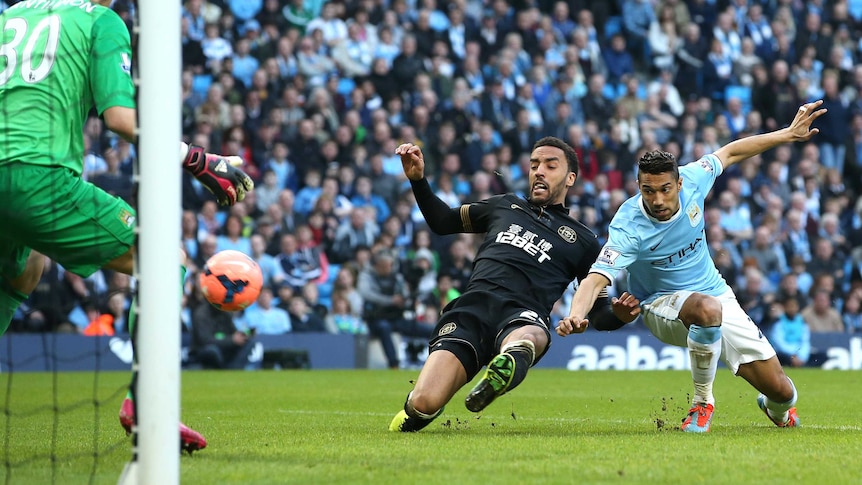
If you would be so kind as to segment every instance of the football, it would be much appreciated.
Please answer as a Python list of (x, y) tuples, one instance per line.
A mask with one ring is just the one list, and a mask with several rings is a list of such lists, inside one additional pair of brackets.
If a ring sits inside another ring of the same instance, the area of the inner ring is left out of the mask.
[(233, 250), (224, 250), (213, 255), (206, 263), (200, 274), (199, 279), (202, 292), (207, 301), (218, 309), (229, 312), (242, 310), (256, 301), (262, 286), (262, 272), (257, 262), (247, 255), (239, 251)]

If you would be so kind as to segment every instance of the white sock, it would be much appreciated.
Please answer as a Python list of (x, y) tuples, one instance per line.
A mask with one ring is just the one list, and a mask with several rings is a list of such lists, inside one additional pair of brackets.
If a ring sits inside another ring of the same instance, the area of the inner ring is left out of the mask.
[(792, 407), (794, 407), (797, 401), (797, 391), (792, 381), (788, 376), (788, 380), (793, 388), (793, 396), (789, 401), (782, 403), (777, 403), (771, 400), (767, 397), (765, 401), (768, 415), (773, 419), (782, 423), (785, 423), (789, 419), (788, 412)]
[(701, 403), (714, 404), (713, 387), (718, 362), (721, 352), (721, 327), (703, 327), (692, 324), (689, 328), (687, 343), (691, 359), (691, 368), (695, 391), (693, 399), (693, 404)]

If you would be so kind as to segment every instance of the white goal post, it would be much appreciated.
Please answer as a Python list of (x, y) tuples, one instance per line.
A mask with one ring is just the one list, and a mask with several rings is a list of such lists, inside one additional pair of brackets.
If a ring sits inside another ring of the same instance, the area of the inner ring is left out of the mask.
[(136, 346), (138, 365), (137, 390), (137, 463), (129, 463), (119, 483), (174, 485), (179, 483), (180, 444), (178, 435), (180, 383), (180, 236), (181, 170), (178, 149), (181, 133), (181, 3), (174, 0), (145, 0), (137, 2), (138, 12), (137, 50), (138, 96), (139, 135), (138, 225), (139, 229), (137, 263), (139, 317)]

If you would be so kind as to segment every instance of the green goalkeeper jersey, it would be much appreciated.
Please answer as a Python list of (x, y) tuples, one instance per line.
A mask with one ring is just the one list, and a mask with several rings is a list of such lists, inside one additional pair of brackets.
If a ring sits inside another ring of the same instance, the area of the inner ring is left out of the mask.
[(0, 165), (17, 162), (51, 166), (65, 167), (80, 175), (83, 168), (83, 124), (94, 105), (100, 116), (108, 108), (118, 106), (135, 108), (134, 88), (130, 73), (131, 61), (130, 37), (125, 24), (113, 10), (82, 0), (23, 0), (0, 15)]

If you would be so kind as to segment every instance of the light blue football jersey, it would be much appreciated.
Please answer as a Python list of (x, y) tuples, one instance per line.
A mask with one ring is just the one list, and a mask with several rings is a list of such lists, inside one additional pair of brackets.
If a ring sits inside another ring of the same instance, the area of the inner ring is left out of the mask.
[(730, 288), (713, 264), (707, 244), (704, 227), (704, 201), (723, 168), (719, 158), (711, 154), (679, 168), (682, 184), (680, 195), (680, 209), (669, 221), (659, 221), (646, 213), (640, 193), (625, 201), (614, 216), (609, 227), (609, 238), (589, 272), (602, 274), (612, 282), (620, 270), (628, 269), (628, 291), (644, 303), (649, 303), (658, 297), (681, 290), (689, 290), (717, 297)]

